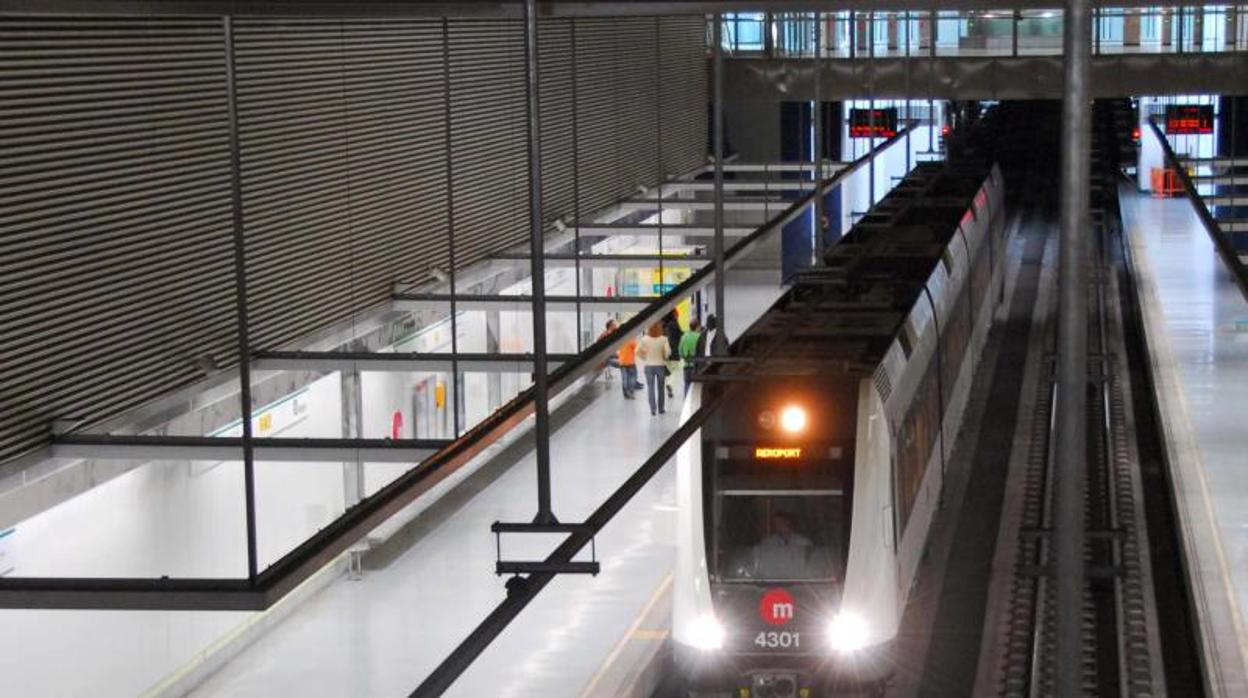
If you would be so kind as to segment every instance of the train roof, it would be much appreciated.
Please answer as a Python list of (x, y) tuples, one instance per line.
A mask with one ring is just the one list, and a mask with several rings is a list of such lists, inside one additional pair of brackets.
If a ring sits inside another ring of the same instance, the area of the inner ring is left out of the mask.
[(921, 163), (825, 254), (825, 267), (802, 273), (790, 289), (741, 337), (733, 354), (754, 359), (720, 366), (721, 374), (803, 375), (831, 371), (867, 376), (880, 363), (928, 281), (989, 173), (988, 163), (965, 162), (957, 163)]

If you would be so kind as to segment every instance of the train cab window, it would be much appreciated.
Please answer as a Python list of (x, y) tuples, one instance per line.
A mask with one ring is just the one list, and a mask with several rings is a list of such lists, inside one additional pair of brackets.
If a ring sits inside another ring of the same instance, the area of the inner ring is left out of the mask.
[(843, 493), (837, 489), (768, 492), (764, 490), (721, 491), (716, 509), (715, 532), (716, 545), (715, 564), (717, 578), (724, 581), (785, 581), (836, 582), (843, 577), (846, 551), (846, 508)]

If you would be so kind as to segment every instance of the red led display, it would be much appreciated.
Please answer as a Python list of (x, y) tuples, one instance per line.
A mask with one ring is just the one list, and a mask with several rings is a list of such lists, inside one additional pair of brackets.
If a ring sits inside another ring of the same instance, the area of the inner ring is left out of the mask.
[(1212, 134), (1214, 118), (1212, 105), (1167, 105), (1165, 115), (1166, 134)]
[(854, 138), (888, 138), (897, 134), (897, 108), (871, 109), (855, 109), (850, 109), (849, 137)]

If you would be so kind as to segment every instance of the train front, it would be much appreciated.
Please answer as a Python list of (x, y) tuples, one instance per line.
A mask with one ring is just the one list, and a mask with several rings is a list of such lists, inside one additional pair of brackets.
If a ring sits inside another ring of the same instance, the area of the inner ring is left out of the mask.
[[(840, 609), (850, 548), (860, 380), (826, 375), (797, 378), (755, 376), (747, 386), (737, 384), (678, 460), (678, 493), (681, 503), (673, 624), (677, 663), (693, 696), (700, 693), (767, 698), (822, 696), (829, 682), (855, 681), (855, 654), (869, 643), (866, 619)], [(708, 395), (726, 387), (699, 385), (689, 407)]]

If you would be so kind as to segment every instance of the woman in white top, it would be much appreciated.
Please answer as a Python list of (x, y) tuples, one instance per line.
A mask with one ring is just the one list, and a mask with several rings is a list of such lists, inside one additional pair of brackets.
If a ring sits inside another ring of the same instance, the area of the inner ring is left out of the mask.
[(660, 323), (652, 324), (645, 335), (638, 344), (637, 357), (645, 366), (644, 370), (651, 415), (665, 413), (665, 396), (664, 388), (666, 373), (666, 363), (671, 356), (670, 346)]

